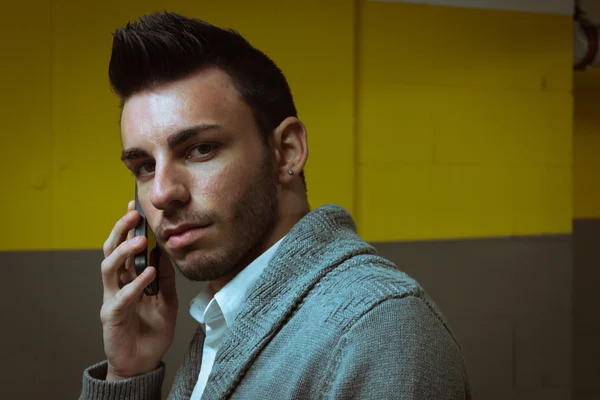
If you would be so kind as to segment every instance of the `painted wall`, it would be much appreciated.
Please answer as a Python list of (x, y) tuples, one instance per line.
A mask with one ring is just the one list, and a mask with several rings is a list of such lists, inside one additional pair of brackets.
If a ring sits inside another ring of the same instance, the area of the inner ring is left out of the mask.
[(0, 92), (0, 106), (7, 111), (4, 119), (5, 133), (0, 138), (0, 145), (5, 151), (0, 166), (8, 174), (0, 193), (4, 208), (12, 211), (5, 214), (0, 250), (78, 249), (100, 248), (115, 222), (126, 210), (126, 204), (133, 196), (134, 181), (119, 159), (121, 150), (118, 123), (118, 101), (110, 91), (107, 74), (112, 30), (143, 13), (166, 9), (202, 18), (218, 25), (234, 27), (275, 60), (287, 75), (302, 119), (308, 125), (310, 146), (310, 163), (307, 168), (310, 202), (314, 207), (326, 202), (336, 202), (352, 210), (354, 165), (352, 133), (353, 115), (353, 25), (354, 5), (353, 0), (285, 2), (266, 0), (249, 2), (232, 0), (206, 3), (173, 0), (125, 2), (113, 0), (89, 3), (64, 0), (36, 0), (27, 3), (13, 2), (7, 5), (6, 15), (12, 15), (0, 28), (1, 37), (10, 38), (2, 52), (18, 62), (1, 63), (4, 88)]
[(414, 4), (362, 1), (359, 15), (357, 105), (357, 222), (366, 238), (377, 241), (523, 235), (571, 232), (571, 138), (572, 134), (571, 55), (571, 21), (570, 16), (442, 7)]
[[(571, 122), (570, 17), (561, 15), (479, 10), (399, 3), (360, 1), (356, 15), (352, 0), (293, 2), (284, 3), (267, 0), (253, 3), (231, 0), (204, 6), (183, 1), (160, 1), (137, 3), (108, 2), (89, 4), (65, 0), (36, 0), (36, 8), (12, 2), (8, 10), (12, 16), (0, 29), (4, 37), (11, 37), (5, 52), (21, 62), (2, 64), (5, 89), (0, 94), (0, 103), (6, 110), (6, 134), (0, 138), (2, 147), (8, 150), (0, 165), (8, 174), (0, 193), (7, 212), (0, 250), (99, 248), (132, 194), (133, 181), (119, 161), (118, 102), (109, 89), (106, 75), (112, 29), (145, 12), (166, 8), (237, 28), (281, 65), (289, 78), (303, 120), (308, 124), (311, 153), (307, 170), (310, 201), (313, 207), (332, 201), (347, 207), (357, 218), (360, 232), (368, 240), (383, 241), (462, 237), (501, 236), (570, 232), (571, 214)], [(254, 10), (264, 10), (259, 18), (246, 18)], [(285, 32), (285, 40), (272, 32)]]

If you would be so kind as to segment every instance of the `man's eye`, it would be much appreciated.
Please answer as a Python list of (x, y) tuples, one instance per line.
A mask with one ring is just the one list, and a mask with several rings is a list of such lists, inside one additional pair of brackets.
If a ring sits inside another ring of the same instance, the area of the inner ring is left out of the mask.
[(153, 173), (155, 170), (155, 163), (153, 162), (147, 162), (142, 164), (135, 168), (134, 173), (137, 176), (142, 176)]
[(217, 148), (217, 144), (201, 144), (192, 148), (191, 152), (190, 152), (188, 157), (205, 157), (211, 155), (212, 152)]

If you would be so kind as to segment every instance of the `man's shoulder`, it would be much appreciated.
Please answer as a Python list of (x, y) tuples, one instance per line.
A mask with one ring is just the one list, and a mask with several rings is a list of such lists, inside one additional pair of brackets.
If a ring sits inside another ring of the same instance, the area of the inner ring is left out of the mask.
[(350, 258), (336, 267), (322, 279), (322, 285), (327, 287), (327, 292), (332, 295), (350, 294), (354, 297), (359, 296), (364, 297), (364, 299), (383, 300), (387, 298), (403, 296), (422, 296), (425, 292), (418, 282), (407, 274), (399, 269), (390, 261), (375, 254), (362, 254)]
[[(411, 298), (423, 303), (435, 314), (441, 317), (434, 303), (416, 280), (400, 270), (391, 262), (377, 255), (371, 254), (364, 254), (352, 257), (334, 268), (322, 278), (308, 296), (312, 298), (311, 303), (319, 307), (323, 312), (327, 312), (330, 319), (335, 320), (342, 324), (351, 324), (374, 307), (390, 299)], [(402, 312), (402, 308), (397, 311)]]

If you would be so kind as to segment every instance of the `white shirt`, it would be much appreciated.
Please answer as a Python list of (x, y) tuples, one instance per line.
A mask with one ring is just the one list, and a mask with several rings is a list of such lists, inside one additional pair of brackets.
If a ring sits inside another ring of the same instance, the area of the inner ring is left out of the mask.
[(231, 325), (238, 313), (244, 301), (249, 295), (250, 289), (273, 257), (283, 238), (275, 244), (240, 272), (228, 283), (213, 296), (207, 282), (202, 282), (201, 291), (190, 303), (190, 315), (199, 322), (205, 332), (206, 336), (203, 346), (202, 364), (197, 382), (195, 386), (190, 400), (200, 400), (204, 391), (209, 376), (213, 366), (215, 357), (222, 339), (227, 329)]

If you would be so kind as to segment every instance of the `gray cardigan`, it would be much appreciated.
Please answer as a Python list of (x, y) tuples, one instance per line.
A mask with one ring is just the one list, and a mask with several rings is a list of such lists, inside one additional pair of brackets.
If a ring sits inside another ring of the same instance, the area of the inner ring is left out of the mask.
[[(202, 399), (471, 399), (465, 363), (460, 347), (447, 324), (430, 299), (418, 284), (388, 261), (378, 256), (373, 247), (360, 239), (350, 214), (339, 206), (325, 205), (309, 213), (294, 226), (252, 289), (235, 320), (226, 333), (218, 350)], [(117, 382), (104, 382), (107, 366), (105, 361), (85, 369), (81, 398), (97, 400), (139, 399), (160, 399), (165, 365), (152, 372)], [(199, 374), (204, 337), (200, 326), (192, 339), (169, 396), (173, 400), (189, 399)]]

